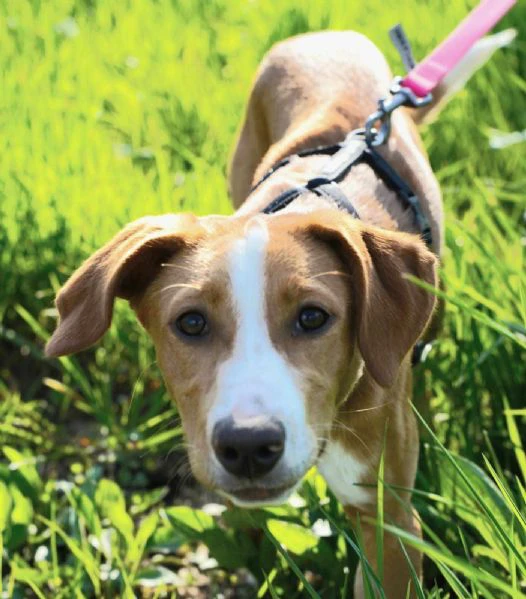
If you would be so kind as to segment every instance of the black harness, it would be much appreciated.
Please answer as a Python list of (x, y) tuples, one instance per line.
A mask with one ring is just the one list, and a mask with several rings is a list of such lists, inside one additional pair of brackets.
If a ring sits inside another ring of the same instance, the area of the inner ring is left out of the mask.
[(310, 192), (329, 199), (341, 210), (345, 210), (354, 218), (360, 218), (356, 209), (338, 185), (347, 175), (355, 165), (364, 163), (368, 165), (385, 184), (390, 189), (396, 193), (404, 208), (411, 210), (416, 225), (422, 238), (428, 247), (432, 248), (432, 236), (429, 221), (422, 210), (419, 198), (402, 178), (376, 150), (367, 144), (364, 130), (360, 129), (350, 133), (343, 142), (334, 145), (320, 147), (299, 152), (280, 161), (265, 174), (252, 188), (251, 193), (255, 190), (274, 173), (291, 162), (294, 157), (306, 157), (320, 155), (327, 155), (331, 157), (317, 176), (310, 179), (305, 185), (291, 188), (283, 192), (261, 211), (266, 214), (273, 214), (285, 208), (304, 193)]

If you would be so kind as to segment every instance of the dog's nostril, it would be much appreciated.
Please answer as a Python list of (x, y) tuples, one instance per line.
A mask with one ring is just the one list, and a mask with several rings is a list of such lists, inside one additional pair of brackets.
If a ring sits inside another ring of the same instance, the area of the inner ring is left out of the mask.
[(234, 461), (238, 460), (239, 456), (238, 452), (235, 448), (231, 447), (226, 447), (221, 451), (223, 458), (229, 461)]
[(256, 458), (264, 460), (274, 459), (275, 455), (283, 453), (283, 444), (275, 444), (271, 445), (264, 445), (259, 447), (256, 452)]
[(270, 447), (266, 446), (261, 446), (263, 447), (258, 448), (256, 456), (265, 459), (273, 455), (273, 453)]
[(284, 452), (285, 430), (280, 421), (264, 417), (260, 417), (256, 422), (251, 421), (241, 422), (228, 418), (218, 422), (214, 428), (212, 439), (213, 448), (219, 461), (227, 471), (237, 476), (252, 478), (260, 477), (270, 471), (279, 460)]

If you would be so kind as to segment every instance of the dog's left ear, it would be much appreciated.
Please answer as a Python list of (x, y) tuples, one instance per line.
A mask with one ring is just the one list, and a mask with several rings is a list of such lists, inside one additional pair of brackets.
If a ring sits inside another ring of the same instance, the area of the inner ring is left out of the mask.
[(71, 277), (60, 291), (56, 299), (56, 304), (60, 319), (57, 327), (46, 347), (46, 355), (52, 357), (74, 353), (87, 348), (99, 340), (111, 324), (114, 301), (117, 297), (132, 300), (142, 293), (158, 273), (161, 265), (183, 247), (195, 242), (200, 232), (196, 217), (190, 214), (144, 217), (128, 225), (103, 247), (90, 257)]
[(433, 286), (437, 284), (437, 259), (415, 235), (387, 231), (363, 224), (351, 218), (330, 216), (309, 227), (312, 233), (332, 246), (351, 272), (353, 289), (351, 300), (359, 347), (367, 369), (376, 381), (383, 387), (390, 387), (395, 381), (402, 361), (423, 333), (432, 314), (435, 303), (435, 296), (409, 280), (406, 275), (412, 275)]

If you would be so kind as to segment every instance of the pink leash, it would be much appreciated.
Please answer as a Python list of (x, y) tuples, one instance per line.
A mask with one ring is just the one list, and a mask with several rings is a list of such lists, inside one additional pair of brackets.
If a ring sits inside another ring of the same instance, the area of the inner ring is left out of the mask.
[(460, 61), (473, 45), (491, 29), (511, 8), (517, 0), (482, 0), (478, 6), (472, 10), (448, 37), (428, 56), (411, 70), (401, 81), (401, 85), (410, 89), (419, 97), (423, 97), (434, 90), (442, 80)]
[[(435, 50), (419, 64), (414, 65), (410, 44), (401, 26), (397, 25), (390, 32), (391, 38), (399, 51), (409, 73), (404, 78), (396, 77), (390, 89), (391, 98), (381, 98), (378, 102), (378, 110), (368, 117), (364, 129), (366, 143), (372, 147), (379, 146), (386, 142), (389, 136), (391, 127), (390, 117), (392, 112), (401, 106), (409, 106), (416, 108), (429, 104), (432, 100), (432, 92), (449, 72), (458, 64), (474, 44), (490, 30), (511, 8), (517, 0), (482, 0), (479, 4)], [(375, 127), (379, 121), (380, 127)]]

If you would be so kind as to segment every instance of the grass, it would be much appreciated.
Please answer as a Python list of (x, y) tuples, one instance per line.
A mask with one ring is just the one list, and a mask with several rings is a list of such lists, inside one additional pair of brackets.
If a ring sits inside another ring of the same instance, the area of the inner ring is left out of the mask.
[[(378, 0), (365, 3), (271, 0), (240, 3), (229, 0), (53, 0), (6, 0), (0, 4), (1, 89), (0, 100), (0, 512), (0, 597), (83, 597), (184, 596), (199, 588), (202, 596), (349, 597), (354, 569), (363, 556), (359, 534), (349, 530), (340, 506), (313, 470), (296, 496), (281, 508), (246, 511), (211, 504), (199, 510), (187, 506), (186, 473), (177, 414), (162, 385), (151, 347), (126, 305), (119, 305), (113, 327), (99, 346), (72, 359), (45, 360), (41, 350), (55, 323), (53, 294), (84, 257), (130, 220), (148, 213), (190, 210), (201, 214), (230, 211), (224, 172), (255, 68), (266, 50), (277, 40), (299, 32), (324, 28), (354, 28), (367, 34), (385, 51), (396, 72), (402, 67), (389, 43), (387, 29), (401, 20), (420, 58), (457, 24), (474, 2), (408, 2), (393, 8)], [(422, 134), (442, 188), (448, 218), (442, 274), (447, 308), (441, 335), (425, 364), (416, 371), (415, 408), (426, 415), (415, 501), (426, 537), (422, 542), (383, 524), (407, 546), (418, 544), (426, 556), (423, 586), (416, 582), (418, 597), (526, 597), (526, 456), (524, 447), (526, 379), (526, 301), (524, 268), (526, 152), (524, 143), (493, 151), (489, 142), (494, 133), (526, 130), (526, 4), (516, 6), (502, 25), (518, 27), (518, 41), (491, 61)], [(375, 589), (378, 581), (365, 565), (366, 588)], [(382, 494), (398, 491), (379, 484)]]

